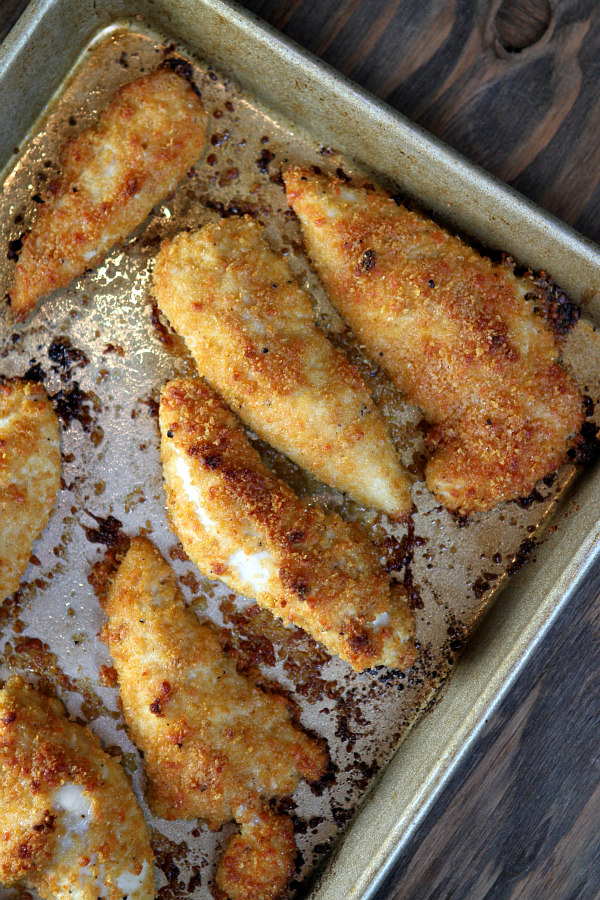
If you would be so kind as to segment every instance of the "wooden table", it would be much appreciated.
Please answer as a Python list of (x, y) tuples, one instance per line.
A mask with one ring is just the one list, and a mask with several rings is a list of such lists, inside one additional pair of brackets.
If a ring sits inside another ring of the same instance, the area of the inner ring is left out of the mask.
[[(600, 240), (600, 4), (591, 0), (304, 0), (246, 0), (242, 4), (328, 62), (594, 240)], [(593, 574), (561, 617), (484, 732), (469, 757), (436, 804), (385, 885), (376, 893), (379, 900), (591, 900), (600, 896), (600, 571)], [(16, 19), (26, 0), (0, 0), (0, 39)]]

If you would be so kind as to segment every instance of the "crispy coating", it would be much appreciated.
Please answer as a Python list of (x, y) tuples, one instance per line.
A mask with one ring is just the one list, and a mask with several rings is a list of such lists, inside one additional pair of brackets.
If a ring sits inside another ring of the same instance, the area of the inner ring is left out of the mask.
[(0, 882), (10, 885), (18, 882), (51, 900), (150, 900), (155, 896), (153, 858), (146, 825), (131, 785), (118, 761), (104, 752), (97, 737), (87, 728), (69, 721), (60, 702), (42, 695), (17, 677), (12, 677), (0, 693)]
[(179, 380), (168, 383), (162, 391), (160, 407), (161, 449), (170, 521), (191, 559), (209, 577), (221, 580), (285, 620), (303, 628), (330, 651), (347, 661), (357, 671), (379, 665), (403, 669), (415, 662), (414, 619), (401, 586), (392, 582), (379, 563), (378, 554), (361, 527), (299, 499), (290, 488), (263, 465), (238, 421), (216, 393), (201, 382)]
[[(289, 818), (272, 813), (265, 804), (271, 799), (293, 793), (301, 777), (314, 780), (322, 776), (328, 760), (323, 747), (293, 724), (285, 697), (264, 692), (237, 672), (235, 663), (225, 655), (213, 629), (200, 623), (193, 612), (186, 609), (171, 568), (147, 539), (136, 538), (122, 562), (104, 605), (109, 620), (101, 635), (111, 650), (118, 676), (123, 712), (131, 737), (144, 754), (144, 762), (149, 781), (148, 799), (154, 814), (169, 819), (203, 818), (213, 830), (235, 817), (242, 827), (241, 835), (230, 840), (218, 870), (218, 882), (228, 896), (260, 900), (280, 896), (291, 876), (296, 850)], [(270, 894), (270, 885), (279, 887)]]
[(98, 264), (114, 244), (121, 241), (144, 221), (156, 203), (169, 194), (201, 155), (206, 141), (206, 117), (197, 95), (186, 80), (168, 69), (158, 70), (120, 88), (107, 108), (101, 113), (97, 125), (86, 129), (63, 146), (61, 153), (61, 175), (49, 188), (31, 231), (24, 239), (10, 294), (12, 311), (17, 319), (23, 320), (35, 306), (39, 298), (58, 288), (67, 286), (75, 277)]
[(276, 900), (283, 895), (293, 875), (296, 852), (292, 821), (286, 815), (277, 815), (267, 808), (258, 813), (247, 814), (241, 824), (241, 833), (231, 838), (219, 862), (216, 873), (214, 895), (217, 900)]
[(551, 330), (525, 298), (533, 283), (514, 274), (510, 266), (492, 262), (422, 214), (405, 209), (378, 187), (358, 187), (296, 167), (285, 172), (288, 201), (300, 219), (308, 252), (331, 299), (372, 355), (410, 400), (420, 406), (433, 428), (430, 437), (434, 450), (426, 469), (426, 484), (446, 507), (461, 513), (490, 509), (502, 501), (530, 494), (538, 480), (559, 468), (583, 420), (582, 398), (577, 386), (557, 362), (558, 352)]
[(194, 234), (180, 233), (172, 242), (164, 241), (157, 259), (154, 274), (155, 293), (160, 307), (190, 348), (200, 372), (248, 426), (306, 470), (361, 503), (400, 519), (411, 507), (408, 479), (398, 460), (387, 427), (358, 371), (318, 328), (308, 294), (296, 283), (285, 260), (268, 247), (261, 227), (248, 217), (225, 219)]
[(39, 385), (19, 379), (0, 381), (0, 602), (15, 591), (27, 566), (33, 545), (48, 523), (60, 486), (61, 470), (60, 431), (58, 421), (45, 390)]

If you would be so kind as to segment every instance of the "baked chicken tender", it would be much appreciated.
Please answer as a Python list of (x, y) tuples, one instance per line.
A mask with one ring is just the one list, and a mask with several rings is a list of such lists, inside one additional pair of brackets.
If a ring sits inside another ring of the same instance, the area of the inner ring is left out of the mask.
[(355, 500), (398, 519), (411, 510), (409, 483), (397, 457), (388, 429), (358, 371), (318, 328), (308, 294), (296, 283), (285, 260), (270, 249), (263, 236), (263, 229), (248, 217), (224, 219), (193, 234), (184, 233), (162, 244), (153, 275), (157, 302), (175, 329), (184, 337), (201, 374), (222, 395), (230, 406), (257, 434), (322, 481), (346, 493)]
[(445, 506), (460, 513), (490, 509), (502, 501), (529, 495), (541, 478), (557, 470), (583, 422), (583, 400), (577, 386), (558, 363), (558, 350), (551, 330), (526, 299), (533, 282), (516, 276), (508, 265), (493, 263), (424, 215), (399, 206), (386, 192), (373, 186), (359, 187), (297, 167), (284, 172), (288, 202), (299, 217), (308, 252), (332, 301), (370, 353), (410, 401), (418, 405), (433, 428), (429, 437), (434, 450), (426, 468), (426, 485)]
[(114, 244), (121, 241), (141, 224), (158, 202), (169, 194), (201, 155), (206, 142), (206, 117), (198, 97), (187, 80), (168, 69), (162, 68), (119, 89), (109, 106), (101, 113), (97, 125), (86, 129), (63, 145), (60, 156), (61, 175), (47, 190), (32, 229), (24, 238), (10, 294), (12, 313), (23, 321), (41, 297), (68, 284), (87, 269), (97, 265)]
[(28, 563), (34, 543), (47, 525), (59, 491), (61, 475), (60, 431), (58, 420), (46, 392), (40, 385), (16, 378), (8, 380), (0, 379), (0, 603), (17, 590)]
[(305, 630), (334, 654), (347, 661), (357, 672), (378, 665), (405, 669), (415, 661), (414, 619), (401, 585), (392, 581), (380, 564), (376, 549), (360, 526), (298, 498), (289, 487), (264, 466), (256, 449), (252, 447), (240, 424), (218, 395), (202, 382), (179, 380), (168, 383), (162, 391), (159, 413), (163, 469), (170, 522), (192, 561), (210, 578), (220, 580), (285, 620)]
[(60, 701), (42, 695), (17, 677), (12, 677), (0, 693), (0, 882), (6, 885), (20, 884), (51, 900), (152, 900), (155, 896), (153, 857), (146, 824), (130, 783), (118, 761), (103, 751), (99, 740), (88, 728), (69, 721)]
[(104, 606), (109, 621), (101, 633), (110, 650), (118, 676), (123, 712), (130, 736), (143, 753), (148, 780), (148, 800), (153, 813), (167, 819), (204, 819), (214, 831), (233, 818), (239, 823), (242, 833), (231, 838), (218, 865), (216, 883), (226, 896), (246, 900), (269, 900), (281, 896), (292, 875), (296, 850), (290, 818), (270, 811), (268, 801), (291, 794), (302, 777), (313, 781), (323, 775), (328, 761), (324, 749), (313, 739), (293, 725), (287, 699), (276, 694), (267, 694), (237, 672), (235, 662), (226, 656), (213, 630), (185, 607), (174, 574), (157, 549), (146, 538), (134, 538), (114, 580)]

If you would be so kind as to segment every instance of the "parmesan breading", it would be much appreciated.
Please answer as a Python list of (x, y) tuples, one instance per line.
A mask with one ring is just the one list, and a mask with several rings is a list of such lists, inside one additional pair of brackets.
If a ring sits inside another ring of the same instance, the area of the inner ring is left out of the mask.
[(97, 125), (86, 129), (63, 146), (60, 159), (61, 175), (48, 189), (30, 233), (24, 239), (10, 294), (12, 312), (17, 319), (24, 320), (42, 296), (68, 284), (87, 269), (97, 265), (114, 244), (121, 241), (144, 221), (154, 205), (169, 194), (201, 155), (206, 141), (206, 116), (196, 93), (185, 79), (166, 68), (162, 68), (119, 89), (112, 101), (101, 114)]
[(29, 560), (34, 543), (46, 527), (57, 498), (61, 476), (60, 431), (56, 415), (42, 386), (20, 379), (0, 380), (0, 602), (16, 591)]
[(217, 394), (201, 382), (180, 380), (168, 383), (162, 391), (160, 406), (161, 449), (170, 523), (191, 559), (209, 577), (221, 580), (289, 622), (303, 628), (332, 653), (339, 655), (358, 671), (378, 665), (405, 669), (415, 661), (414, 620), (402, 587), (391, 580), (380, 564), (377, 552), (362, 528), (301, 499), (263, 464), (238, 421)]
[(530, 279), (517, 277), (508, 264), (495, 264), (425, 216), (399, 205), (382, 190), (372, 186), (359, 187), (300, 168), (290, 168), (284, 175), (289, 203), (300, 219), (308, 252), (332, 301), (370, 353), (410, 401), (418, 405), (433, 428), (429, 437), (434, 450), (426, 469), (426, 485), (445, 506), (460, 513), (490, 509), (501, 501), (529, 495), (539, 480), (560, 467), (583, 421), (582, 398), (577, 386), (558, 363), (558, 351), (551, 330), (524, 296), (533, 288)]
[(234, 818), (241, 825), (241, 834), (230, 839), (217, 871), (217, 883), (231, 898), (278, 898), (290, 880), (296, 851), (290, 819), (270, 812), (268, 800), (293, 793), (301, 777), (314, 780), (322, 776), (328, 760), (324, 748), (294, 725), (284, 696), (264, 692), (237, 671), (234, 661), (226, 656), (214, 631), (186, 609), (172, 570), (147, 538), (134, 538), (114, 580), (104, 606), (109, 621), (101, 633), (110, 650), (118, 676), (123, 712), (130, 736), (143, 753), (148, 780), (148, 800), (155, 815), (168, 819), (204, 819), (213, 830)]
[(17, 677), (12, 677), (0, 693), (0, 882), (6, 885), (20, 884), (51, 900), (151, 900), (155, 897), (153, 855), (150, 847), (147, 827), (130, 783), (118, 761), (104, 752), (97, 737), (87, 728), (69, 721), (60, 701), (42, 695)]
[(154, 269), (154, 285), (158, 304), (176, 330), (183, 336), (201, 373), (249, 427), (319, 479), (364, 504), (398, 519), (411, 510), (408, 479), (398, 460), (387, 427), (358, 371), (318, 328), (308, 294), (296, 283), (285, 260), (268, 247), (261, 227), (248, 217), (224, 219), (193, 234), (183, 233), (163, 244)]

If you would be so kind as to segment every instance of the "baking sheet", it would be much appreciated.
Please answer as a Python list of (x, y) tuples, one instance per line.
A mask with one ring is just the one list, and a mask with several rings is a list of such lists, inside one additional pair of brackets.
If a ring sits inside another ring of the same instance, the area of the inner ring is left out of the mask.
[[(404, 733), (444, 677), (489, 600), (534, 549), (534, 543), (576, 473), (566, 466), (552, 485), (542, 485), (532, 501), (506, 504), (494, 513), (473, 515), (466, 523), (437, 506), (420, 479), (423, 435), (420, 413), (407, 405), (342, 327), (303, 256), (298, 226), (287, 208), (279, 174), (283, 162), (306, 163), (351, 175), (358, 168), (348, 159), (267, 110), (217, 71), (193, 59), (196, 81), (211, 123), (206, 156), (179, 188), (123, 247), (114, 250), (100, 267), (44, 302), (26, 327), (13, 327), (4, 309), (0, 318), (0, 372), (42, 379), (63, 417), (64, 489), (51, 522), (38, 545), (20, 591), (0, 609), (4, 661), (0, 676), (16, 670), (56, 691), (72, 713), (90, 724), (108, 746), (121, 754), (141, 798), (144, 783), (138, 755), (124, 731), (115, 693), (104, 674), (111, 658), (96, 637), (104, 618), (96, 598), (104, 583), (106, 553), (119, 548), (122, 534), (147, 533), (173, 564), (188, 602), (227, 631), (229, 644), (243, 667), (258, 669), (265, 680), (278, 682), (298, 703), (302, 724), (327, 738), (332, 760), (331, 774), (317, 787), (302, 786), (284, 806), (294, 817), (301, 860), (291, 893), (305, 894), (310, 876), (338, 835), (377, 770), (386, 763)], [(397, 528), (313, 481), (272, 450), (257, 442), (269, 463), (300, 492), (365, 523), (378, 540), (391, 532), (399, 543), (400, 575), (408, 585), (416, 607), (420, 662), (408, 673), (356, 674), (338, 660), (332, 660), (303, 633), (278, 626), (269, 614), (198, 575), (167, 528), (159, 461), (155, 403), (164, 380), (193, 370), (191, 362), (153, 308), (150, 284), (151, 263), (163, 238), (234, 212), (247, 212), (266, 225), (270, 245), (285, 253), (295, 275), (312, 293), (322, 327), (360, 366), (389, 419), (403, 460), (417, 475), (413, 496), (418, 510), (409, 528)], [(34, 215), (41, 190), (55, 172), (58, 149), (64, 138), (92, 122), (119, 85), (156, 66), (168, 54), (187, 52), (137, 26), (125, 30), (111, 29), (95, 40), (48, 116), (20, 152), (5, 181), (1, 204), (2, 242), (11, 257), (19, 237)], [(229, 830), (215, 835), (196, 823), (168, 823), (153, 818), (144, 806), (153, 834), (163, 897), (208, 897), (213, 861)], [(600, 354), (593, 324), (582, 320), (569, 338), (564, 358), (595, 401), (599, 393)], [(7, 257), (0, 267), (3, 294), (9, 286), (13, 261)]]

